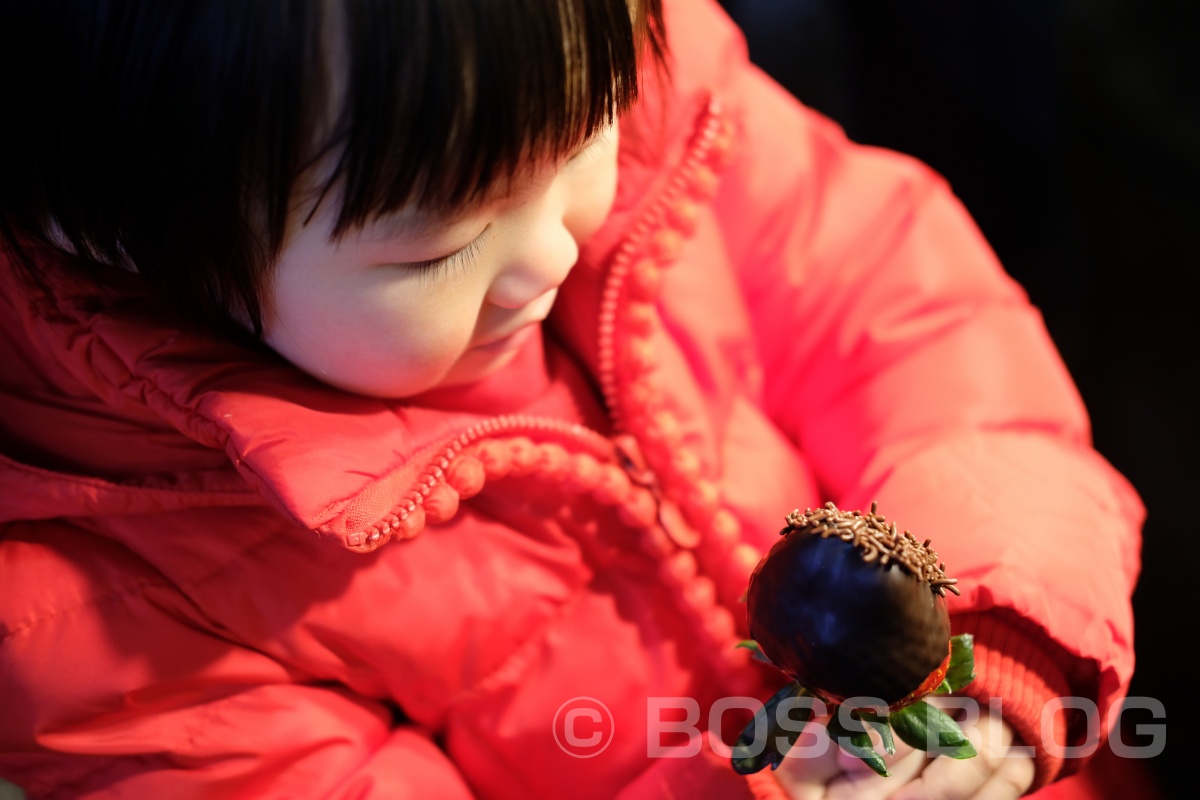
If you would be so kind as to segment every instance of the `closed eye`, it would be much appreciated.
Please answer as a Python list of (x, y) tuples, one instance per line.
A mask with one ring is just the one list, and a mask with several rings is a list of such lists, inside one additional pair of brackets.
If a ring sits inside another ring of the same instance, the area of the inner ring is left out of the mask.
[(465, 246), (451, 253), (432, 259), (415, 262), (400, 262), (399, 267), (419, 273), (423, 279), (436, 280), (443, 278), (450, 269), (463, 269), (473, 266), (474, 262), (477, 257), (486, 233), (491, 226), (489, 222), (478, 236)]
[(605, 153), (612, 142), (613, 138), (607, 134), (609, 129), (600, 129), (569, 156), (568, 163), (580, 162), (589, 163)]

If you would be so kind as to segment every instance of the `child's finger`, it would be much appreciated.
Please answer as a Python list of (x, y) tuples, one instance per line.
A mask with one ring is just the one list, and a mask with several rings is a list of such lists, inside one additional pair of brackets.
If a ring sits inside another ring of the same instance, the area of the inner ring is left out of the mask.
[(1002, 760), (994, 773), (970, 800), (1013, 800), (1023, 795), (1032, 785), (1035, 775), (1035, 764), (1031, 758), (1012, 758)]
[(904, 754), (886, 758), (890, 774), (887, 778), (881, 777), (860, 762), (861, 770), (847, 771), (833, 780), (830, 784), (825, 800), (883, 800), (918, 776), (924, 768), (927, 757), (924, 752), (910, 750)]
[(829, 782), (842, 772), (838, 762), (837, 745), (831, 741), (823, 724), (809, 724), (804, 729), (793, 748), (775, 773), (776, 780), (785, 788), (792, 800), (823, 800)]
[(944, 757), (938, 757), (926, 763), (925, 768), (917, 778), (887, 797), (891, 800), (967, 800), (983, 787), (993, 772), (990, 767), (982, 758), (959, 760)]
[(887, 797), (891, 800), (1014, 800), (1024, 794), (1032, 784), (1034, 777), (1034, 762), (1027, 757), (994, 759), (980, 756), (971, 759), (959, 760), (941, 757), (929, 761), (918, 778)]
[[(949, 798), (967, 797), (973, 800), (1008, 800), (1019, 797), (1030, 788), (1035, 776), (1034, 760), (1026, 756), (1013, 756), (1009, 748), (1012, 744), (1014, 734), (1010, 727), (997, 721), (990, 724), (985, 718), (964, 729), (979, 753), (976, 757), (961, 761), (941, 757), (928, 767), (921, 780), (928, 788), (924, 794), (913, 794), (912, 797)], [(930, 702), (953, 714), (952, 710), (942, 705), (943, 698), (929, 698)], [(897, 794), (897, 800), (908, 800), (909, 794)]]

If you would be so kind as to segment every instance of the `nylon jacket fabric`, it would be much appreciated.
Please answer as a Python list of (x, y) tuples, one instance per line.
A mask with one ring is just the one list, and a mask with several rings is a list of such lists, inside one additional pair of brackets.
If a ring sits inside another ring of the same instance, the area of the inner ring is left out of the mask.
[[(3, 264), (0, 497), (0, 775), (39, 797), (537, 798), (780, 797), (770, 774), (739, 778), (703, 732), (719, 697), (770, 695), (782, 676), (749, 663), (743, 649), (745, 580), (792, 510), (832, 500), (845, 509), (871, 505), (932, 540), (965, 591), (950, 603), (955, 628), (976, 634), (979, 677), (968, 693), (1002, 700), (1005, 718), (1037, 751), (1040, 784), (1077, 768), (1041, 742), (1042, 705), (1055, 696), (1089, 697), (1103, 726), (1133, 671), (1130, 595), (1136, 576), (1141, 506), (1131, 488), (1090, 447), (1085, 411), (1034, 310), (1002, 269), (942, 180), (910, 158), (849, 144), (836, 126), (799, 105), (749, 65), (739, 36), (712, 5), (668, 2), (671, 82), (649, 75), (642, 103), (623, 123), (618, 198), (608, 222), (585, 247), (544, 332), (505, 371), (469, 388), (395, 403), (355, 396), (318, 384), (276, 357), (183, 327), (138, 291), (96, 290), (59, 257), (41, 254), (42, 287)], [(654, 727), (654, 698), (689, 698), (700, 712), (676, 735)], [(1061, 743), (1082, 743), (1087, 721), (1059, 716), (1051, 727)], [(738, 728), (737, 710), (714, 721)]]

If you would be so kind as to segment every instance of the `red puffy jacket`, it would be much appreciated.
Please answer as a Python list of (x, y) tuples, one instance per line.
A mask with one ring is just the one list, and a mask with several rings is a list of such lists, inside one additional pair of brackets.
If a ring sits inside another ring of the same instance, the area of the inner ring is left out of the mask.
[[(1132, 673), (1130, 594), (1136, 575), (1140, 503), (1127, 485), (1089, 446), (1085, 412), (1032, 307), (1008, 278), (942, 180), (909, 158), (848, 143), (834, 124), (802, 108), (747, 63), (740, 38), (714, 7), (678, 2), (667, 5), (673, 60), (670, 84), (653, 81), (623, 126), (618, 201), (605, 227), (588, 243), (544, 333), (501, 375), (419, 406), (355, 396), (318, 384), (275, 357), (179, 327), (152, 299), (93, 288), (48, 254), (39, 288), (0, 263), (0, 480), (0, 774), (37, 797), (302, 798), (769, 797), (779, 793), (768, 773), (741, 779), (719, 757), (651, 758), (658, 739), (656, 698), (693, 698), (702, 711), (724, 695), (767, 695), (782, 679), (746, 662), (742, 595), (748, 574), (791, 510), (831, 500), (850, 509), (878, 500), (882, 511), (934, 542), (965, 590), (951, 605), (955, 626), (976, 634), (978, 678), (970, 694), (1003, 698), (1005, 716), (1025, 741), (1040, 744), (1043, 703), (1065, 694), (1093, 699), (1105, 720)], [(1063, 761), (1039, 745), (1039, 782), (1061, 773)], [(1087, 726), (1056, 719), (1060, 743), (1082, 742)]]

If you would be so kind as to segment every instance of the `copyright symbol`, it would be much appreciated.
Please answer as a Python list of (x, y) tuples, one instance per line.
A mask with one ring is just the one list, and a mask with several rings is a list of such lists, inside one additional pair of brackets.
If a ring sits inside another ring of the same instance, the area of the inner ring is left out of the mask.
[(591, 758), (603, 752), (611, 743), (615, 726), (611, 712), (605, 704), (595, 698), (583, 696), (572, 698), (560, 705), (553, 719), (552, 730), (556, 742), (563, 752), (577, 758)]

